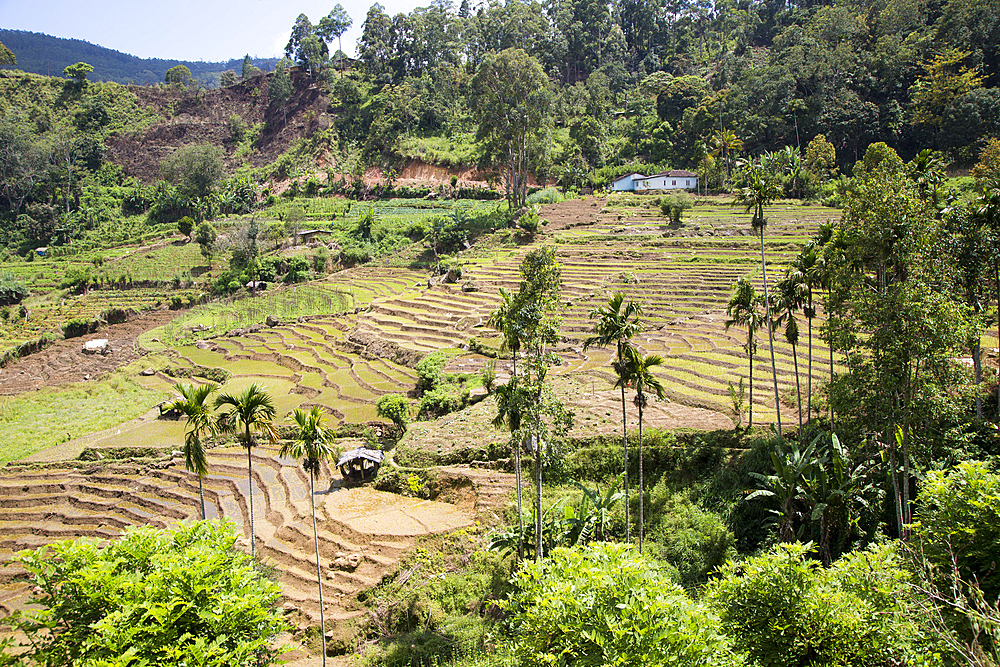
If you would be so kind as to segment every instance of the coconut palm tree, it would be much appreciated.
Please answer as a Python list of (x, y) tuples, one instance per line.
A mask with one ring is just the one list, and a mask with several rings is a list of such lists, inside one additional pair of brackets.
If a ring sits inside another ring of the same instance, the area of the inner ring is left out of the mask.
[(215, 403), (216, 408), (229, 409), (218, 417), (217, 426), (221, 432), (234, 434), (241, 445), (247, 449), (249, 506), (251, 537), (251, 554), (255, 559), (255, 532), (253, 502), (252, 458), (251, 450), (257, 443), (254, 435), (264, 435), (273, 444), (277, 438), (273, 423), (276, 411), (270, 395), (259, 385), (254, 383), (241, 393), (237, 394), (224, 393), (217, 397)]
[(186, 417), (187, 425), (184, 443), (185, 469), (197, 475), (199, 484), (199, 494), (202, 520), (206, 519), (206, 511), (203, 488), (203, 479), (207, 472), (207, 464), (202, 439), (205, 435), (215, 433), (216, 427), (211, 406), (208, 402), (209, 397), (218, 387), (213, 384), (197, 385), (176, 383), (174, 387), (181, 396), (164, 407), (177, 411)]
[(753, 362), (757, 347), (756, 340), (756, 334), (763, 321), (759, 308), (761, 300), (750, 280), (746, 278), (739, 278), (734, 286), (733, 292), (727, 305), (726, 313), (729, 318), (725, 323), (725, 331), (734, 325), (747, 329), (747, 340), (743, 347), (749, 357), (749, 416), (747, 428), (753, 428)]
[[(517, 310), (521, 307), (515, 294), (500, 286), (499, 291), (501, 305), (491, 313), (485, 324), (501, 334), (501, 352), (510, 352), (512, 357), (512, 371), (506, 387), (497, 387), (496, 398), (500, 412), (493, 425), (509, 424), (511, 434), (520, 428), (520, 409), (514, 409), (514, 399), (517, 389), (517, 359), (521, 346), (521, 333), (518, 326)], [(523, 539), (524, 531), (522, 509), (522, 484), (521, 443), (515, 443), (513, 449), (515, 473), (516, 499), (519, 525), (518, 560), (523, 560)], [(505, 414), (506, 409), (501, 403), (503, 399), (511, 406), (509, 413)]]
[(638, 409), (638, 477), (639, 501), (638, 531), (640, 555), (642, 553), (644, 540), (644, 505), (642, 431), (643, 410), (647, 403), (646, 391), (651, 391), (661, 400), (665, 398), (665, 390), (661, 381), (652, 374), (652, 368), (662, 365), (663, 359), (657, 355), (648, 355), (644, 357), (634, 348), (629, 348), (626, 361), (627, 369), (627, 378), (636, 391), (634, 403)]
[(762, 275), (764, 286), (762, 293), (765, 312), (765, 323), (767, 324), (778, 431), (778, 440), (782, 440), (782, 430), (780, 406), (774, 354), (773, 335), (768, 297), (768, 286), (763, 237), (767, 222), (763, 211), (779, 196), (779, 188), (773, 176), (757, 162), (749, 164), (745, 175), (747, 185), (735, 191), (735, 203), (744, 205), (747, 213), (752, 213), (751, 225), (754, 231), (758, 233), (760, 242)]
[(323, 660), (324, 667), (326, 662), (325, 616), (315, 503), (314, 479), (318, 475), (321, 462), (332, 458), (335, 453), (333, 447), (333, 432), (324, 426), (325, 419), (320, 406), (314, 405), (307, 411), (297, 408), (290, 417), (297, 427), (296, 439), (283, 444), (279, 452), (281, 456), (288, 456), (302, 460), (303, 467), (309, 475), (311, 507), (316, 561), (317, 583), (319, 595)]
[(643, 327), (640, 318), (643, 314), (641, 305), (631, 300), (625, 303), (625, 294), (619, 290), (610, 298), (607, 305), (596, 308), (590, 312), (589, 318), (598, 320), (594, 327), (594, 335), (585, 339), (583, 348), (585, 352), (591, 346), (605, 347), (615, 344), (616, 354), (612, 367), (618, 379), (615, 386), (621, 389), (623, 440), (624, 485), (626, 541), (630, 539), (629, 531), (628, 500), (628, 459), (627, 418), (625, 390), (628, 383), (624, 381), (627, 351), (631, 346), (630, 340), (637, 334), (641, 332)]

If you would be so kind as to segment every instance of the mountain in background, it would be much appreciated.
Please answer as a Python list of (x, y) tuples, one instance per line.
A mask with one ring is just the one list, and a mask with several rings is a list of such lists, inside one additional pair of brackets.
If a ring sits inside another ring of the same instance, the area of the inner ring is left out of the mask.
[[(163, 82), (166, 71), (175, 65), (185, 65), (190, 69), (194, 77), (206, 86), (217, 86), (222, 72), (230, 68), (239, 75), (242, 68), (242, 58), (221, 62), (200, 62), (159, 59), (144, 59), (100, 46), (82, 40), (59, 38), (43, 34), (17, 30), (0, 29), (0, 42), (8, 47), (14, 54), (17, 60), (16, 69), (43, 75), (61, 76), (65, 67), (82, 61), (94, 66), (94, 71), (90, 76), (90, 80), (113, 81), (124, 84), (132, 83), (144, 85)], [(273, 58), (252, 58), (253, 64), (264, 70), (273, 70), (279, 59)]]

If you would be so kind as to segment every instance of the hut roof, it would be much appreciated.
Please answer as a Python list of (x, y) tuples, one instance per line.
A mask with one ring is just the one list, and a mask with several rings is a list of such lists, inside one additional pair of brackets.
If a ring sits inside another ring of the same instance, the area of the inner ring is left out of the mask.
[(344, 452), (341, 456), (337, 464), (338, 468), (354, 460), (361, 459), (366, 459), (375, 463), (379, 464), (383, 461), (384, 453), (380, 451), (362, 447)]

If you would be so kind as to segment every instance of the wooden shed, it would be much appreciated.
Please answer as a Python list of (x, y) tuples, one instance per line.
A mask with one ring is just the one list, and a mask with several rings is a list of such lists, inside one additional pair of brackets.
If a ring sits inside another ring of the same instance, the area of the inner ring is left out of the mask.
[(383, 461), (384, 453), (380, 451), (361, 447), (344, 452), (339, 459), (337, 465), (345, 481), (352, 483), (360, 483), (369, 481), (375, 477)]

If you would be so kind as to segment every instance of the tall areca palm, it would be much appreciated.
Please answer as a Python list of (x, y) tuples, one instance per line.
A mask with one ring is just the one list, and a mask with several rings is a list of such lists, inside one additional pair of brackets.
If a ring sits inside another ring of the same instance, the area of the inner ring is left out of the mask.
[(316, 562), (317, 582), (319, 593), (322, 644), (323, 650), (323, 665), (326, 666), (326, 649), (325, 616), (316, 514), (314, 498), (315, 494), (314, 481), (319, 472), (321, 462), (330, 459), (335, 453), (332, 445), (333, 433), (323, 425), (325, 420), (320, 406), (314, 404), (309, 411), (296, 409), (291, 417), (297, 428), (296, 440), (282, 444), (279, 455), (302, 459), (303, 467), (309, 475), (311, 508)]
[(734, 325), (747, 329), (747, 340), (743, 347), (749, 357), (749, 412), (748, 429), (753, 426), (753, 363), (757, 348), (756, 339), (756, 334), (763, 321), (760, 311), (760, 298), (751, 282), (746, 278), (739, 278), (735, 284), (733, 292), (727, 305), (726, 313), (729, 318), (725, 323), (726, 332)]
[(617, 347), (613, 368), (618, 379), (616, 385), (621, 391), (623, 438), (624, 485), (626, 540), (629, 541), (628, 491), (629, 487), (628, 473), (627, 415), (625, 398), (626, 380), (626, 362), (627, 352), (631, 347), (630, 339), (643, 330), (640, 318), (643, 314), (641, 306), (630, 299), (626, 305), (624, 292), (619, 291), (612, 296), (607, 305), (592, 310), (589, 315), (590, 319), (597, 319), (594, 329), (594, 336), (588, 337), (584, 342), (583, 350), (593, 346), (605, 347), (613, 344)]
[(177, 411), (185, 416), (188, 429), (185, 435), (184, 445), (185, 469), (197, 475), (199, 484), (199, 494), (202, 520), (206, 519), (206, 512), (203, 488), (203, 479), (207, 472), (207, 462), (202, 440), (205, 435), (213, 433), (216, 429), (211, 406), (207, 400), (217, 388), (215, 384), (196, 385), (176, 383), (175, 388), (181, 396), (173, 401), (166, 407)]
[(759, 234), (761, 256), (762, 278), (764, 285), (762, 293), (765, 310), (765, 323), (767, 324), (778, 431), (778, 440), (782, 439), (782, 426), (773, 341), (773, 334), (768, 297), (768, 286), (763, 237), (767, 222), (763, 211), (779, 196), (779, 189), (772, 175), (758, 163), (750, 165), (746, 173), (747, 185), (735, 191), (735, 202), (745, 206), (747, 213), (752, 213), (752, 229)]
[[(512, 360), (512, 373), (506, 386), (497, 389), (496, 396), (500, 413), (494, 423), (498, 427), (507, 423), (512, 434), (520, 428), (520, 413), (514, 400), (517, 390), (517, 357), (521, 347), (521, 333), (518, 326), (518, 312), (520, 305), (517, 296), (502, 287), (498, 291), (502, 302), (498, 308), (491, 312), (486, 324), (501, 334), (501, 352), (511, 352)], [(524, 531), (522, 509), (522, 487), (521, 443), (515, 442), (513, 446), (515, 469), (515, 480), (519, 531), (518, 546), (518, 561), (523, 560), (523, 539)], [(510, 409), (500, 404), (501, 400), (505, 400)]]
[(772, 327), (777, 328), (783, 327), (786, 341), (791, 345), (792, 349), (795, 377), (799, 424), (798, 435), (801, 442), (803, 428), (802, 405), (801, 391), (797, 357), (797, 346), (799, 338), (799, 330), (797, 321), (795, 317), (795, 311), (801, 308), (805, 301), (803, 285), (796, 280), (795, 271), (790, 271), (788, 276), (778, 282), (774, 291), (771, 302), (773, 306)]
[(647, 404), (647, 392), (653, 392), (659, 400), (665, 398), (665, 389), (660, 380), (653, 375), (652, 370), (655, 366), (662, 366), (663, 360), (659, 355), (648, 355), (644, 357), (634, 348), (630, 348), (627, 354), (627, 376), (636, 393), (634, 402), (638, 409), (638, 482), (639, 504), (638, 530), (640, 555), (642, 553), (644, 541), (644, 501), (643, 458), (643, 440), (642, 436), (643, 410)]
[[(997, 323), (998, 337), (1000, 337), (1000, 183), (993, 182), (986, 186), (974, 203), (973, 211), (978, 221), (991, 231), (994, 237), (993, 263), (997, 292), (998, 309), (997, 314)], [(998, 388), (997, 397), (997, 417), (1000, 422), (1000, 388)]]
[(803, 297), (802, 310), (807, 320), (808, 340), (806, 416), (807, 422), (811, 417), (813, 342), (813, 321), (817, 313), (814, 303), (815, 290), (826, 286), (826, 277), (825, 264), (815, 245), (812, 243), (796, 257), (792, 265), (792, 270), (789, 275), (799, 286)]
[(270, 395), (259, 385), (254, 383), (241, 393), (237, 394), (224, 393), (216, 397), (215, 408), (228, 409), (219, 416), (217, 424), (220, 431), (234, 434), (239, 442), (247, 451), (249, 507), (251, 535), (251, 554), (255, 559), (255, 530), (253, 504), (252, 458), (251, 451), (256, 444), (255, 435), (264, 435), (271, 443), (275, 442), (277, 438), (273, 423), (276, 411)]

